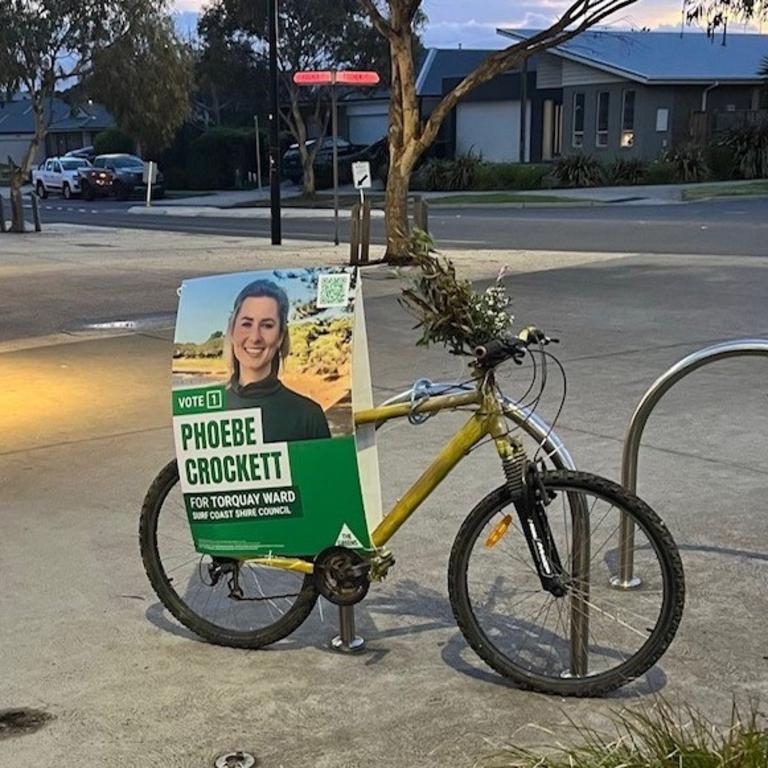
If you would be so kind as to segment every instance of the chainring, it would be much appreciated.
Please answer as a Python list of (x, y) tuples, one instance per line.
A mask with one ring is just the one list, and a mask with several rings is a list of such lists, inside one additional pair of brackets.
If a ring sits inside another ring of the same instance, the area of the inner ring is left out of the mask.
[(360, 602), (366, 595), (370, 586), (369, 574), (370, 566), (362, 557), (353, 550), (338, 546), (334, 546), (325, 549), (318, 554), (314, 562), (314, 581), (317, 591), (332, 603), (342, 606), (349, 606)]

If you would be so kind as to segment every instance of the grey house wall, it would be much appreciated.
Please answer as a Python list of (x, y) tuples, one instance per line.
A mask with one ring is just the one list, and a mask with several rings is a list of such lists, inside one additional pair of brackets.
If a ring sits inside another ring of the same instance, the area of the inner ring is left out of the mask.
[[(563, 155), (585, 153), (606, 161), (617, 157), (640, 158), (652, 161), (672, 145), (672, 124), (674, 96), (672, 87), (649, 87), (629, 81), (618, 83), (572, 86), (563, 88)], [(629, 90), (635, 90), (634, 130), (635, 134), (633, 147), (621, 147), (623, 94)], [(599, 92), (609, 92), (608, 138), (606, 147), (597, 146), (597, 101)], [(585, 93), (583, 146), (579, 148), (573, 146), (573, 106), (575, 93)], [(669, 122), (667, 131), (656, 132), (657, 110), (661, 108), (669, 110)]]
[[(647, 86), (629, 80), (615, 83), (568, 86), (563, 88), (563, 155), (586, 153), (602, 160), (610, 160), (616, 157), (639, 158), (646, 160), (658, 159), (665, 151), (690, 139), (689, 129), (691, 113), (702, 108), (702, 97), (706, 86), (655, 85)], [(745, 85), (716, 86), (707, 92), (706, 102), (707, 110), (749, 109), (753, 101), (753, 86)], [(635, 90), (634, 146), (626, 148), (621, 147), (623, 93), (627, 90)], [(609, 92), (608, 142), (606, 147), (598, 147), (596, 141), (597, 101), (599, 92)], [(573, 147), (573, 102), (575, 93), (585, 93), (584, 135), (583, 146), (579, 148)], [(668, 124), (666, 132), (655, 130), (658, 109), (668, 109)]]

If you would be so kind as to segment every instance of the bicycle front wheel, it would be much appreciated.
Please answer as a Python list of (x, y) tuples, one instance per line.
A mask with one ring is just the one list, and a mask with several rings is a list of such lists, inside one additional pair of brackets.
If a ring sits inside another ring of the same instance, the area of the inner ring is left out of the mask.
[[(449, 593), (456, 621), (469, 644), (488, 665), (523, 688), (558, 695), (591, 696), (614, 690), (646, 672), (662, 655), (675, 635), (684, 607), (684, 578), (682, 562), (670, 533), (652, 509), (639, 498), (604, 478), (575, 471), (554, 471), (541, 474), (545, 488), (556, 496), (544, 512), (559, 558), (564, 595), (556, 596), (543, 588), (506, 486), (496, 489), (472, 510), (456, 536), (449, 563)], [(620, 516), (626, 515), (636, 528), (632, 549), (635, 573), (641, 578), (641, 586), (631, 590), (616, 589), (611, 582), (618, 572)]]
[[(278, 641), (297, 629), (310, 614), (317, 599), (311, 576), (276, 568), (262, 566), (243, 560), (216, 558), (198, 553), (194, 546), (179, 481), (177, 464), (175, 460), (164, 467), (149, 488), (142, 510), (140, 528), (140, 547), (146, 573), (160, 601), (177, 620), (204, 639), (220, 645), (256, 649)], [(236, 572), (239, 590), (232, 590), (232, 576)]]

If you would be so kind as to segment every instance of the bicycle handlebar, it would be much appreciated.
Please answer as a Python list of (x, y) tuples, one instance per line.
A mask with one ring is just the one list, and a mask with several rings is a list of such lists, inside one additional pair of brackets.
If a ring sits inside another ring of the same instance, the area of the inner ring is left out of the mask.
[(542, 330), (534, 326), (527, 326), (515, 337), (499, 338), (491, 340), (487, 344), (476, 347), (474, 351), (477, 363), (483, 368), (489, 369), (494, 367), (511, 358), (516, 364), (522, 364), (528, 348), (531, 344), (546, 345), (550, 343), (559, 343), (558, 339), (548, 337)]

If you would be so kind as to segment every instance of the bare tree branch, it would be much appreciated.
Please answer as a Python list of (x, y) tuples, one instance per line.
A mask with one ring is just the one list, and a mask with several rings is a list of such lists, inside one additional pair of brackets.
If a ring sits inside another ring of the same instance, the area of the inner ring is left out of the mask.
[[(391, 41), (397, 38), (392, 27), (380, 13), (373, 0), (358, 0), (359, 4), (368, 15), (375, 29), (383, 36)], [(422, 1), (418, 0), (419, 4)]]

